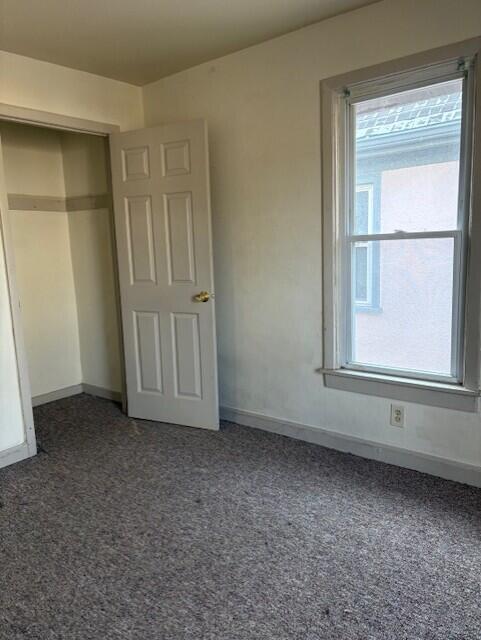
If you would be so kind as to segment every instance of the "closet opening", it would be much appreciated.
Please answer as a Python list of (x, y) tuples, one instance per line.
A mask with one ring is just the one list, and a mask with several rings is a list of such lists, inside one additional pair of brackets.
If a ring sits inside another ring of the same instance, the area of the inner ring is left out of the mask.
[(20, 318), (33, 406), (84, 392), (124, 403), (124, 379), (119, 296), (111, 188), (108, 137), (1, 120), (0, 133), (8, 206), (11, 251), (14, 261), (17, 294), (20, 302)]

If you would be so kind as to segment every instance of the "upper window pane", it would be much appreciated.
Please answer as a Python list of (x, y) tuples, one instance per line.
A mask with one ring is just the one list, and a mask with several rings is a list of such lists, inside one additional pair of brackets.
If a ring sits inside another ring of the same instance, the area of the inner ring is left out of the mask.
[[(354, 234), (434, 231), (455, 229), (458, 225), (458, 196), (463, 82), (458, 79), (354, 104), (356, 195), (354, 206)], [(361, 190), (367, 184), (374, 185), (372, 225), (366, 225), (367, 194)]]

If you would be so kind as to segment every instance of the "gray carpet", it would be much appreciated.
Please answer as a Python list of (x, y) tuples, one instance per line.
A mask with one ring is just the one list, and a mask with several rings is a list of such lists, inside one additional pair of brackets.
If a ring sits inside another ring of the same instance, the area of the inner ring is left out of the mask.
[(0, 471), (0, 639), (129, 640), (315, 640), (481, 639), (481, 494), (479, 490), (228, 423), (217, 433), (130, 420), (114, 404), (82, 395), (35, 409), (38, 436), (45, 451), (33, 459)]

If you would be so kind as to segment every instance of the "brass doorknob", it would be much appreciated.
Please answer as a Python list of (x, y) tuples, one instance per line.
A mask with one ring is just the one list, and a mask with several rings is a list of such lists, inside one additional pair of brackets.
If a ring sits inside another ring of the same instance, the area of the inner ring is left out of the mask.
[(210, 300), (213, 295), (206, 291), (201, 291), (200, 293), (194, 296), (194, 300), (197, 302), (206, 302)]

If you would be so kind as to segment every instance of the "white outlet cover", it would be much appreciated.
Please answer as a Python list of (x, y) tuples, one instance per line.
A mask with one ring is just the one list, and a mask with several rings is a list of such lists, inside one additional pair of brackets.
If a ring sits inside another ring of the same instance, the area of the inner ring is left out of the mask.
[(391, 404), (391, 411), (390, 422), (391, 426), (397, 427), (399, 428), (403, 428), (405, 423), (405, 409), (403, 405), (399, 405)]

